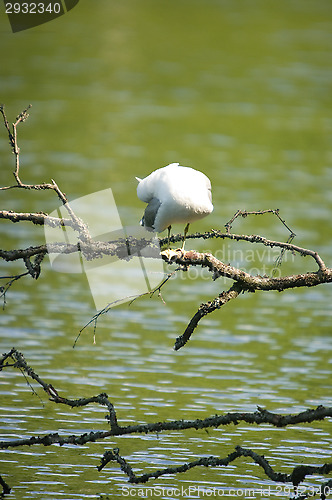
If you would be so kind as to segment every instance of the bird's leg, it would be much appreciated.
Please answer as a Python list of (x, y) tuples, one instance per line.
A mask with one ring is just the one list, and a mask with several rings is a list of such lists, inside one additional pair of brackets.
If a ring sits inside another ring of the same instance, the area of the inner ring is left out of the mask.
[(167, 248), (161, 252), (161, 255), (166, 257), (169, 262), (171, 262), (173, 258), (178, 256), (178, 255), (177, 251), (170, 248), (170, 240), (171, 226), (172, 225), (168, 226), (168, 239)]
[(170, 263), (174, 258), (178, 257), (178, 252), (181, 252), (181, 256), (184, 252), (184, 249), (186, 237), (189, 227), (189, 222), (185, 227), (184, 231), (183, 242), (182, 247), (177, 249), (178, 250), (174, 250), (169, 247), (170, 245), (170, 236), (171, 226), (168, 226), (168, 248), (161, 252), (161, 255), (165, 256)]
[(187, 233), (188, 233), (190, 223), (186, 223), (188, 224), (185, 227), (184, 232), (183, 243), (181, 249), (182, 253), (184, 250), (185, 242)]
[(168, 228), (168, 239), (167, 248), (171, 247), (170, 246), (170, 237), (171, 229), (171, 225), (169, 225)]

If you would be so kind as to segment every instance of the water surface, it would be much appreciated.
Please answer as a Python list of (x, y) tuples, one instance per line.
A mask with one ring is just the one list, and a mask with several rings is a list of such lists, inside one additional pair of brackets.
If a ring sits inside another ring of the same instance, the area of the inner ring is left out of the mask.
[[(142, 204), (136, 197), (136, 177), (174, 161), (203, 170), (212, 180), (215, 211), (209, 217), (193, 225), (192, 231), (221, 229), (237, 209), (257, 210), (277, 207), (296, 235), (296, 244), (318, 251), (329, 266), (332, 260), (331, 194), (332, 174), (331, 136), (332, 126), (332, 8), (329, 0), (276, 2), (182, 1), (166, 4), (144, 0), (115, 4), (102, 0), (92, 4), (82, 2), (68, 14), (51, 23), (13, 35), (3, 18), (0, 37), (7, 56), (2, 60), (1, 97), (11, 121), (30, 101), (33, 105), (29, 120), (19, 128), (22, 180), (39, 183), (54, 178), (70, 200), (111, 187), (124, 225), (135, 225), (142, 215)], [(173, 344), (199, 306), (231, 285), (228, 281), (212, 281), (208, 273), (192, 269), (169, 280), (162, 293), (165, 303), (155, 295), (122, 305), (100, 319), (93, 344), (93, 328), (85, 330), (73, 350), (73, 344), (79, 330), (96, 312), (85, 275), (56, 273), (46, 261), (38, 281), (21, 280), (8, 291), (6, 308), (1, 313), (1, 352), (8, 352), (13, 345), (22, 352), (35, 371), (65, 397), (76, 398), (108, 393), (122, 425), (166, 420), (203, 418), (228, 411), (255, 411), (257, 405), (279, 413), (297, 412), (320, 405), (331, 405), (331, 288), (327, 285), (309, 289), (243, 295), (203, 320), (186, 347), (175, 353)], [(23, 447), (1, 453), (3, 477), (13, 489), (9, 498), (74, 499), (78, 498), (123, 497), (127, 479), (117, 464), (109, 464), (100, 474), (96, 469), (105, 450), (117, 447), (138, 474), (212, 455), (224, 457), (238, 445), (263, 453), (277, 471), (290, 473), (296, 464), (320, 465), (331, 460), (331, 433), (328, 421), (281, 429), (243, 424), (206, 431), (165, 432), (158, 435), (133, 435), (79, 447)], [(107, 428), (105, 409), (94, 405), (77, 410), (52, 404), (34, 383), (35, 395), (20, 372), (9, 368), (1, 374), (1, 434), (6, 438), (26, 437), (54, 432), (65, 435)], [(276, 487), (250, 459), (240, 459), (224, 469), (195, 468), (179, 476), (165, 476), (148, 484), (156, 487), (257, 488)], [(237, 264), (256, 274), (269, 273), (276, 254), (257, 248), (217, 241), (189, 241), (187, 246), (212, 252), (219, 258)], [(1, 207), (14, 210), (51, 212), (59, 205), (54, 193), (11, 191), (1, 193)], [(1, 247), (18, 248), (44, 243), (43, 229), (27, 224), (1, 223)], [(289, 234), (272, 214), (236, 221), (234, 232), (256, 234), (285, 241)], [(2, 186), (12, 183), (13, 159), (3, 130), (0, 136), (1, 163), (0, 178)], [(303, 272), (316, 269), (311, 259), (288, 256), (281, 272)], [(23, 272), (21, 265), (1, 263), (1, 275)], [(320, 485), (325, 478), (308, 478), (307, 487)]]

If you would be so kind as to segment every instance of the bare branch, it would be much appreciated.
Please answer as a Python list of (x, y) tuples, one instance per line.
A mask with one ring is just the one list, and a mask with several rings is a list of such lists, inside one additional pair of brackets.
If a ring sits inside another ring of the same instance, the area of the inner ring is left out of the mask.
[[(216, 428), (222, 425), (237, 424), (241, 421), (252, 424), (270, 424), (276, 427), (284, 427), (305, 422), (309, 423), (316, 420), (322, 420), (328, 417), (332, 417), (332, 407), (319, 406), (296, 414), (277, 414), (258, 407), (256, 412), (252, 413), (236, 412), (217, 415), (203, 419), (189, 420), (178, 420), (123, 426), (119, 425), (114, 407), (105, 393), (92, 397), (72, 400), (61, 397), (56, 389), (50, 384), (46, 382), (29, 366), (20, 352), (13, 348), (9, 353), (5, 353), (0, 361), (0, 371), (10, 367), (15, 367), (20, 369), (40, 385), (50, 397), (50, 401), (60, 404), (64, 404), (73, 408), (87, 405), (91, 403), (97, 403), (108, 408), (109, 412), (108, 420), (111, 426), (111, 430), (103, 432), (98, 431), (89, 433), (89, 435), (62, 437), (57, 434), (40, 437), (34, 437), (30, 439), (22, 439), (0, 442), (0, 448), (6, 448), (40, 443), (46, 445), (57, 443), (62, 444), (82, 444), (82, 439), (85, 443), (103, 439), (110, 436), (118, 436), (136, 433), (151, 433), (175, 430)], [(9, 359), (15, 362), (13, 364), (9, 363)]]
[(242, 270), (229, 265), (225, 264), (209, 253), (200, 253), (192, 250), (184, 252), (180, 250), (175, 251), (177, 255), (173, 255), (171, 262), (163, 255), (164, 260), (169, 263), (174, 263), (182, 265), (196, 265), (208, 268), (209, 271), (213, 273), (213, 278), (216, 279), (221, 276), (234, 280), (241, 284), (244, 290), (252, 291), (259, 290), (275, 290), (280, 291), (292, 288), (307, 286), (315, 286), (322, 283), (327, 283), (332, 281), (332, 269), (326, 268), (325, 264), (317, 253), (294, 245), (268, 240), (259, 236), (243, 236), (221, 233), (218, 237), (224, 235), (233, 239), (261, 243), (271, 246), (277, 246), (298, 252), (302, 255), (309, 255), (315, 259), (319, 266), (318, 272), (310, 272), (303, 274), (293, 275), (281, 277), (264, 277), (257, 275), (252, 275)]
[[(124, 298), (119, 299), (108, 304), (94, 315), (81, 329), (78, 334), (74, 342), (73, 347), (75, 347), (78, 340), (81, 334), (86, 328), (92, 324), (94, 325), (94, 341), (95, 343), (95, 338), (97, 323), (99, 319), (102, 315), (107, 314), (113, 307), (119, 303), (123, 302)], [(130, 300), (129, 305), (131, 305), (137, 299), (147, 295), (151, 297), (158, 291), (158, 295), (161, 299), (164, 303), (164, 301), (161, 295), (161, 289), (176, 272), (182, 268), (179, 267), (174, 271), (166, 276), (161, 283), (152, 290), (136, 295), (125, 297), (128, 300)]]
[(217, 457), (213, 456), (205, 457), (199, 459), (176, 467), (170, 467), (137, 476), (134, 472), (132, 468), (124, 458), (119, 453), (119, 449), (115, 448), (111, 451), (105, 452), (101, 461), (101, 465), (97, 468), (100, 472), (110, 461), (115, 461), (120, 465), (121, 469), (128, 477), (128, 482), (136, 484), (141, 483), (146, 483), (151, 477), (155, 479), (166, 474), (175, 474), (185, 472), (197, 466), (214, 467), (227, 466), (240, 457), (249, 457), (263, 469), (268, 478), (275, 482), (288, 483), (292, 483), (295, 487), (304, 480), (307, 475), (320, 474), (324, 475), (329, 473), (332, 469), (332, 463), (327, 463), (321, 466), (307, 466), (303, 465), (294, 467), (293, 471), (289, 474), (277, 472), (273, 469), (266, 458), (262, 455), (258, 454), (252, 450), (236, 446), (235, 450), (224, 458)]
[[(17, 188), (29, 190), (51, 190), (55, 191), (58, 197), (63, 204), (69, 215), (71, 219), (71, 221), (68, 225), (80, 233), (80, 236), (83, 241), (89, 241), (91, 238), (87, 227), (80, 218), (76, 216), (74, 212), (71, 208), (67, 199), (64, 193), (60, 190), (58, 186), (54, 180), (52, 180), (52, 183), (34, 184), (23, 184), (19, 178), (19, 184), (5, 187), (0, 187), (0, 191), (3, 190), (7, 190)], [(30, 220), (35, 223), (41, 223), (37, 221), (36, 214), (31, 214), (31, 219), (20, 218), (20, 214), (17, 215), (17, 220), (13, 220), (14, 223), (20, 220)], [(3, 215), (1, 218), (6, 218), (11, 219), (7, 211), (7, 215)], [(46, 218), (48, 217), (47, 215), (44, 220), (47, 224)], [(52, 224), (52, 218), (48, 218), (51, 220), (51, 226)], [(68, 220), (66, 219), (58, 219), (61, 220)], [(54, 217), (53, 222), (55, 222)], [(62, 225), (61, 223), (58, 224)]]
[[(262, 244), (271, 248), (276, 247), (292, 252), (298, 253), (302, 256), (311, 256), (317, 263), (318, 267), (324, 271), (326, 266), (323, 260), (317, 252), (297, 246), (289, 242), (280, 242), (268, 239), (258, 235), (242, 235), (231, 233), (226, 233), (219, 230), (213, 230), (203, 233), (194, 233), (186, 236), (186, 240), (193, 239), (202, 239), (206, 240), (215, 238), (220, 239), (228, 239), (236, 241), (244, 241), (255, 244)], [(170, 237), (171, 242), (175, 243), (183, 240), (183, 235), (178, 234)], [(166, 243), (167, 239), (165, 238), (159, 240), (161, 246)], [(177, 262), (176, 258), (174, 262)]]
[(262, 215), (267, 213), (271, 213), (275, 215), (288, 231), (289, 231), (292, 238), (296, 236), (294, 232), (293, 232), (282, 218), (281, 219), (279, 212), (281, 211), (278, 209), (268, 209), (264, 210), (254, 211), (239, 210), (235, 213), (233, 217), (225, 224), (225, 226), (227, 233), (230, 233), (230, 229), (232, 228), (232, 224), (236, 219), (236, 218), (240, 217), (244, 218), (250, 215)]
[[(179, 265), (176, 270), (186, 270), (191, 266), (199, 266), (210, 271), (214, 280), (222, 276), (234, 281), (228, 291), (223, 291), (214, 299), (201, 305), (190, 321), (184, 333), (176, 339), (175, 346), (176, 350), (185, 345), (202, 318), (238, 296), (241, 292), (268, 291), (274, 290), (281, 291), (292, 288), (316, 286), (320, 284), (332, 282), (332, 269), (327, 267), (317, 252), (292, 244), (295, 234), (281, 217), (278, 208), (255, 211), (238, 210), (225, 225), (227, 231), (214, 230), (201, 234), (186, 235), (187, 240), (200, 238), (207, 239), (229, 239), (237, 242), (244, 241), (253, 244), (260, 244), (272, 248), (279, 248), (281, 252), (277, 262), (279, 266), (285, 252), (311, 257), (318, 266), (318, 271), (276, 277), (253, 275), (219, 260), (210, 253), (201, 253), (194, 251), (172, 251), (172, 258), (164, 252), (160, 254), (167, 263)], [(5, 301), (5, 294), (15, 281), (29, 274), (36, 280), (40, 273), (40, 264), (47, 253), (70, 254), (79, 251), (85, 259), (90, 261), (108, 255), (112, 255), (129, 260), (132, 256), (128, 254), (129, 243), (133, 252), (151, 243), (144, 240), (137, 240), (130, 238), (107, 242), (96, 241), (92, 240), (87, 226), (72, 210), (65, 195), (52, 178), (52, 183), (34, 184), (24, 184), (20, 177), (19, 157), (20, 153), (17, 138), (17, 125), (28, 118), (29, 105), (16, 119), (11, 128), (3, 107), (0, 107), (3, 120), (16, 161), (14, 175), (17, 184), (0, 188), (0, 190), (15, 189), (42, 190), (49, 189), (55, 191), (67, 211), (69, 219), (50, 217), (44, 213), (18, 213), (6, 210), (0, 211), (0, 218), (9, 220), (13, 222), (26, 221), (41, 225), (47, 224), (52, 227), (71, 227), (79, 235), (77, 244), (55, 243), (22, 249), (6, 250), (0, 249), (0, 257), (7, 261), (22, 260), (28, 272), (9, 277), (7, 284), (0, 289)], [(290, 234), (286, 242), (279, 242), (257, 235), (230, 234), (231, 226), (237, 218), (252, 215), (261, 215), (271, 213), (280, 221)], [(114, 304), (113, 302), (94, 316), (83, 328), (93, 323), (95, 328), (99, 317), (109, 311)], [(158, 291), (159, 297), (163, 285), (169, 280), (168, 276), (152, 293)], [(183, 241), (183, 235), (172, 235), (171, 242)], [(166, 244), (166, 239), (160, 239), (160, 245)], [(136, 300), (137, 296), (123, 298)], [(117, 302), (123, 302), (122, 298)]]
[(18, 213), (11, 210), (0, 210), (0, 219), (5, 219), (9, 220), (14, 223), (22, 221), (28, 221), (34, 224), (39, 225), (47, 225), (51, 227), (69, 227), (76, 228), (71, 219), (67, 219), (52, 217), (43, 212), (35, 213)]
[(14, 283), (21, 278), (25, 276), (29, 275), (29, 272), (25, 272), (14, 276), (10, 276), (0, 277), (0, 279), (6, 279), (7, 281), (4, 286), (0, 286), (0, 298), (3, 298), (3, 309), (4, 309), (7, 302), (6, 301), (6, 294), (12, 285)]
[[(232, 423), (238, 425), (240, 421), (259, 425), (267, 423), (277, 427), (285, 427), (289, 425), (306, 422), (311, 422), (317, 420), (322, 420), (328, 417), (332, 417), (332, 407), (326, 407), (320, 406), (313, 410), (309, 409), (296, 415), (289, 414), (285, 415), (271, 413), (265, 410), (252, 413), (235, 412), (222, 415), (215, 415), (204, 419), (188, 420), (178, 420), (123, 426), (114, 423), (116, 415), (114, 409), (114, 417), (106, 417), (114, 426), (108, 431), (92, 431), (88, 434), (76, 435), (66, 435), (62, 436), (57, 433), (23, 439), (19, 439), (0, 441), (0, 449), (14, 448), (14, 447), (39, 444), (47, 446), (54, 444), (69, 444), (78, 445), (105, 439), (112, 436), (120, 436), (132, 434), (136, 434), (159, 433), (163, 431), (216, 428), (222, 425), (228, 425)], [(71, 407), (77, 407), (84, 406), (91, 403), (97, 403), (107, 407), (106, 400), (107, 396), (105, 393), (89, 398), (82, 398), (75, 400), (70, 400), (61, 397), (50, 383), (46, 391), (50, 396), (50, 401), (57, 403), (65, 404)], [(0, 369), (4, 368), (0, 364)]]
[(1, 497), (10, 493), (11, 489), (9, 486), (2, 477), (0, 474), (0, 485), (2, 486), (3, 490)]
[(174, 347), (175, 350), (178, 350), (186, 344), (190, 338), (194, 330), (198, 325), (199, 321), (206, 315), (212, 312), (228, 302), (232, 299), (236, 298), (243, 289), (242, 284), (235, 282), (229, 290), (225, 292), (221, 292), (218, 297), (213, 300), (213, 301), (202, 304), (189, 323), (184, 333), (176, 339)]
[(4, 106), (0, 106), (0, 111), (3, 117), (4, 123), (8, 133), (9, 139), (13, 152), (15, 156), (15, 167), (14, 176), (16, 180), (18, 186), (23, 186), (19, 176), (19, 159), (20, 149), (17, 143), (17, 125), (20, 123), (25, 121), (29, 117), (28, 111), (31, 107), (31, 103), (29, 106), (16, 117), (16, 122), (12, 124), (12, 132), (10, 131), (10, 127), (4, 110)]
[[(277, 427), (284, 427), (300, 423), (321, 420), (332, 416), (332, 408), (319, 406), (315, 409), (309, 409), (297, 414), (276, 414), (259, 407), (255, 413), (227, 413), (223, 415), (216, 415), (207, 418), (188, 421), (180, 420), (123, 426), (118, 424), (115, 408), (108, 398), (107, 394), (103, 393), (92, 397), (73, 400), (61, 397), (56, 389), (50, 384), (46, 382), (29, 366), (20, 352), (13, 347), (10, 352), (4, 354), (0, 362), (0, 370), (14, 367), (20, 370), (25, 376), (30, 377), (40, 385), (53, 403), (64, 404), (72, 408), (82, 407), (92, 403), (96, 403), (106, 407), (108, 411), (107, 419), (110, 425), (110, 429), (106, 431), (94, 431), (77, 435), (67, 435), (62, 436), (57, 433), (50, 433), (43, 436), (34, 436), (29, 438), (0, 441), (0, 449), (38, 445), (49, 446), (56, 444), (62, 445), (67, 444), (82, 445), (112, 437), (138, 433), (147, 433), (185, 429), (199, 429), (216, 428), (221, 425), (238, 424), (242, 421), (252, 424), (270, 424)], [(140, 475), (136, 475), (129, 463), (120, 454), (119, 447), (104, 453), (100, 464), (97, 468), (99, 472), (111, 461), (116, 461), (127, 476), (130, 483), (144, 483), (153, 478), (157, 478), (163, 475), (182, 473), (198, 466), (213, 467), (227, 466), (240, 457), (249, 457), (262, 468), (267, 477), (275, 482), (290, 483), (296, 488), (308, 475), (318, 474), (323, 475), (332, 472), (332, 464), (328, 463), (318, 466), (301, 465), (297, 466), (288, 474), (275, 471), (264, 456), (258, 454), (251, 449), (235, 446), (235, 450), (223, 458), (212, 456), (206, 457), (174, 467), (169, 467)], [(330, 480), (323, 485), (323, 492), (328, 491)], [(5, 483), (0, 481), (1, 485), (5, 488)], [(323, 493), (321, 498), (326, 498)]]
[(229, 290), (225, 292), (221, 292), (214, 300), (201, 305), (188, 324), (183, 334), (176, 339), (174, 349), (178, 350), (187, 343), (200, 320), (206, 315), (221, 307), (232, 299), (237, 297), (240, 293), (245, 291), (252, 292), (259, 290), (269, 291), (274, 290), (281, 291), (292, 288), (315, 286), (322, 283), (328, 283), (332, 282), (332, 269), (328, 269), (323, 261), (317, 253), (288, 243), (283, 243), (267, 240), (259, 236), (242, 236), (222, 233), (216, 237), (220, 237), (226, 236), (235, 239), (261, 243), (271, 246), (279, 246), (300, 253), (300, 255), (309, 255), (314, 258), (319, 267), (318, 272), (309, 272), (304, 274), (292, 275), (281, 277), (273, 277), (254, 275), (249, 274), (242, 270), (226, 264), (215, 258), (212, 254), (193, 251), (184, 252), (181, 250), (174, 251), (170, 262), (163, 252), (162, 256), (166, 262), (187, 266), (192, 265), (196, 265), (207, 268), (213, 275), (214, 280), (222, 276), (236, 281)]
[(14, 176), (16, 181), (16, 185), (0, 187), (0, 191), (3, 190), (18, 188), (30, 190), (54, 190), (58, 197), (65, 207), (73, 223), (74, 229), (79, 231), (82, 241), (89, 241), (91, 238), (87, 226), (75, 214), (69, 205), (67, 197), (60, 189), (54, 180), (51, 179), (52, 183), (34, 184), (25, 184), (21, 181), (19, 168), (20, 169), (19, 159), (20, 151), (17, 140), (17, 128), (18, 124), (24, 121), (28, 118), (28, 111), (32, 105), (29, 105), (26, 109), (17, 116), (16, 121), (12, 125), (12, 133), (5, 113), (4, 106), (0, 106), (0, 111), (3, 117), (5, 127), (7, 131), (12, 149), (15, 156), (15, 165)]

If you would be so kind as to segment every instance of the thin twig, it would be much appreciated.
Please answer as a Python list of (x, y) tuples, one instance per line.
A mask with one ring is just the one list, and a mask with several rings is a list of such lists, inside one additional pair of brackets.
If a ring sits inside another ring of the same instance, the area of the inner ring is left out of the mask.
[(15, 156), (15, 169), (13, 173), (18, 186), (23, 186), (19, 176), (19, 159), (20, 149), (17, 143), (17, 128), (18, 124), (25, 121), (29, 117), (28, 111), (31, 107), (31, 103), (29, 106), (16, 117), (16, 121), (12, 125), (12, 133), (5, 113), (4, 106), (0, 106), (0, 111), (3, 117), (5, 127), (7, 130), (12, 150)]
[(286, 223), (285, 220), (280, 217), (280, 210), (278, 209), (265, 209), (267, 210), (250, 211), (242, 210), (238, 210), (233, 216), (225, 225), (225, 226), (227, 233), (230, 233), (230, 230), (232, 227), (233, 222), (239, 217), (243, 217), (244, 218), (250, 215), (263, 215), (269, 213), (270, 213), (274, 214), (289, 232), (293, 239), (296, 235), (295, 234)]
[(30, 105), (16, 117), (16, 121), (12, 125), (12, 132), (11, 130), (5, 113), (4, 106), (0, 106), (0, 111), (3, 117), (4, 124), (8, 134), (10, 144), (15, 157), (15, 165), (14, 176), (16, 181), (15, 185), (0, 187), (0, 191), (17, 188), (31, 190), (54, 190), (67, 211), (73, 224), (72, 227), (80, 233), (80, 237), (82, 241), (90, 241), (91, 239), (88, 228), (79, 217), (77, 217), (69, 204), (66, 196), (60, 189), (56, 182), (51, 178), (52, 183), (32, 184), (26, 184), (21, 181), (20, 174), (20, 149), (17, 140), (17, 128), (18, 124), (25, 121), (29, 117), (28, 110), (32, 107)]
[(128, 301), (130, 306), (134, 301), (147, 295), (151, 297), (158, 291), (158, 297), (165, 303), (161, 295), (161, 289), (168, 281), (180, 268), (179, 268), (172, 272), (173, 273), (168, 273), (161, 283), (152, 290), (147, 291), (140, 294), (125, 297), (114, 301), (108, 304), (102, 309), (97, 312), (81, 329), (78, 334), (74, 342), (73, 348), (75, 347), (77, 342), (80, 338), (81, 334), (86, 328), (92, 324), (95, 326), (93, 331), (94, 337), (94, 344), (95, 342), (95, 338), (97, 323), (99, 319), (102, 315), (107, 314), (112, 308), (125, 300)]
[(29, 271), (13, 276), (8, 276), (0, 277), (0, 279), (6, 279), (8, 280), (6, 284), (2, 286), (0, 286), (0, 299), (3, 298), (3, 308), (4, 310), (7, 303), (6, 299), (6, 295), (8, 291), (13, 284), (15, 282), (21, 278), (30, 274)]

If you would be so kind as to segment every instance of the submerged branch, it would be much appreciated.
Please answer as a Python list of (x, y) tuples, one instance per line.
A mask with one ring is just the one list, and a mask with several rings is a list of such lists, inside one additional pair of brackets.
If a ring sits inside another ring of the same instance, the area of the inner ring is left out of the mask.
[(72, 400), (61, 397), (56, 389), (50, 384), (45, 382), (27, 363), (24, 356), (14, 348), (8, 353), (4, 354), (0, 362), (0, 371), (10, 367), (18, 368), (40, 385), (49, 397), (50, 401), (60, 404), (64, 404), (72, 408), (84, 406), (93, 403), (108, 407), (109, 413), (106, 418), (110, 422), (111, 430), (103, 432), (93, 432), (77, 436), (68, 436), (62, 437), (57, 434), (49, 434), (43, 437), (33, 437), (29, 439), (23, 439), (0, 441), (0, 448), (9, 448), (24, 445), (41, 444), (48, 445), (56, 443), (61, 444), (82, 444), (82, 442), (91, 442), (111, 436), (118, 436), (136, 433), (151, 433), (176, 430), (216, 428), (231, 424), (237, 425), (241, 422), (260, 425), (267, 424), (277, 427), (284, 427), (301, 423), (324, 419), (332, 416), (332, 407), (319, 406), (314, 409), (308, 409), (297, 414), (280, 414), (274, 413), (260, 407), (254, 412), (235, 412), (212, 416), (204, 419), (186, 420), (178, 420), (140, 424), (124, 426), (119, 425), (114, 407), (105, 393), (92, 397)]
[(9, 486), (2, 477), (0, 474), (0, 485), (1, 485), (3, 490), (1, 495), (0, 496), (0, 497), (4, 498), (3, 497), (11, 492), (11, 488)]
[[(123, 426), (119, 425), (115, 409), (107, 395), (103, 393), (89, 398), (81, 398), (73, 400), (61, 397), (53, 385), (44, 381), (27, 363), (24, 356), (14, 348), (9, 352), (3, 355), (0, 361), (0, 371), (9, 368), (18, 368), (24, 375), (29, 377), (40, 385), (49, 397), (51, 402), (66, 405), (72, 408), (82, 407), (91, 404), (98, 404), (108, 409), (107, 419), (111, 429), (104, 431), (92, 431), (88, 433), (61, 436), (57, 433), (50, 433), (43, 436), (35, 436), (23, 439), (9, 439), (0, 442), (0, 449), (9, 449), (22, 446), (31, 446), (38, 445), (49, 446), (56, 444), (61, 446), (66, 444), (83, 445), (113, 437), (141, 433), (158, 433), (162, 431), (217, 428), (222, 425), (232, 424), (237, 425), (241, 422), (253, 424), (269, 424), (276, 427), (284, 427), (301, 423), (319, 421), (332, 416), (332, 407), (319, 406), (315, 409), (309, 409), (297, 414), (278, 414), (259, 407), (254, 413), (236, 412), (193, 420), (178, 420)], [(309, 475), (316, 474), (325, 475), (332, 471), (332, 463), (326, 463), (320, 466), (303, 465), (297, 466), (289, 474), (277, 472), (273, 469), (266, 458), (250, 449), (235, 446), (235, 450), (223, 458), (211, 456), (203, 458), (174, 467), (169, 467), (137, 476), (130, 465), (120, 454), (118, 448), (105, 452), (97, 469), (101, 471), (110, 461), (116, 461), (127, 476), (130, 483), (144, 483), (153, 478), (157, 478), (163, 475), (181, 473), (198, 466), (213, 467), (227, 466), (239, 457), (249, 457), (263, 469), (268, 478), (275, 482), (290, 483), (296, 487)], [(5, 488), (5, 483), (0, 482)]]
[(167, 474), (174, 474), (186, 472), (191, 469), (198, 466), (213, 467), (227, 466), (238, 458), (243, 457), (249, 457), (258, 465), (262, 468), (268, 478), (275, 482), (290, 483), (295, 487), (305, 480), (306, 476), (317, 474), (324, 475), (329, 474), (332, 470), (332, 463), (326, 463), (321, 466), (307, 466), (303, 465), (294, 467), (291, 473), (288, 474), (275, 471), (266, 458), (250, 449), (243, 448), (240, 446), (236, 446), (234, 451), (223, 458), (212, 456), (206, 457), (174, 467), (169, 467), (140, 475), (136, 475), (129, 464), (119, 453), (119, 449), (115, 448), (111, 451), (105, 452), (101, 460), (101, 464), (98, 468), (99, 472), (111, 461), (115, 461), (120, 465), (121, 469), (128, 477), (128, 482), (134, 484), (145, 483), (150, 479), (155, 479)]

